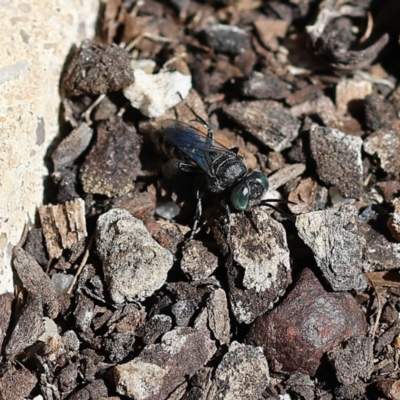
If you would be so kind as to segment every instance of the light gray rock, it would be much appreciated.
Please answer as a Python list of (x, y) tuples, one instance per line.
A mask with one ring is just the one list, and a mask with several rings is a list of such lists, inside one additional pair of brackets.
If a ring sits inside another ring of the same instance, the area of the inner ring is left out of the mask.
[(252, 210), (251, 214), (239, 213), (233, 214), (231, 220), (231, 233), (230, 250), (232, 254), (232, 263), (227, 265), (229, 271), (228, 276), (230, 307), (237, 321), (249, 324), (256, 318), (272, 308), (275, 303), (285, 292), (291, 281), (291, 275), (290, 256), (286, 238), (286, 232), (281, 224), (269, 216), (267, 207), (259, 207)]
[(125, 364), (117, 365), (113, 370), (114, 382), (118, 393), (136, 400), (164, 399), (188, 378), (193, 375), (212, 357), (216, 350), (214, 342), (205, 333), (187, 327), (185, 328), (176, 328), (164, 335), (160, 344), (148, 345), (137, 358)]
[(363, 250), (361, 233), (358, 227), (358, 212), (356, 207), (351, 205), (339, 207), (334, 207), (330, 209), (299, 215), (296, 220), (296, 225), (299, 235), (307, 245), (311, 248), (318, 266), (322, 272), (323, 276), (328, 282), (334, 291), (361, 290), (367, 286), (367, 281), (363, 273)]
[(112, 209), (100, 217), (97, 222), (96, 245), (98, 254), (103, 264), (104, 276), (111, 297), (117, 304), (127, 300), (131, 301), (143, 299), (151, 295), (164, 284), (167, 274), (173, 263), (173, 255), (167, 250), (162, 247), (153, 239), (140, 220), (136, 219), (127, 211), (120, 209)]
[(400, 173), (400, 159), (399, 155), (400, 151), (400, 131), (394, 130), (381, 129), (366, 138), (364, 142), (364, 148), (365, 152), (371, 155), (377, 155), (380, 160), (381, 167), (385, 172), (396, 174)]
[(207, 249), (201, 241), (191, 240), (185, 244), (182, 253), (181, 269), (188, 277), (195, 281), (205, 279), (209, 277), (214, 271), (218, 266), (218, 257)]
[(269, 370), (267, 361), (260, 347), (254, 347), (250, 345), (243, 345), (237, 342), (233, 342), (230, 347), (228, 353), (224, 356), (215, 373), (214, 384), (218, 388), (216, 396), (214, 398), (220, 400), (255, 399), (260, 399), (263, 391), (267, 386), (269, 381)]

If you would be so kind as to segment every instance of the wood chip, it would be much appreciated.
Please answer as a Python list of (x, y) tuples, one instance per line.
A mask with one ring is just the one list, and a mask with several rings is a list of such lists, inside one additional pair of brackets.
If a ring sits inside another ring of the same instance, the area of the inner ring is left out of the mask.
[(51, 259), (58, 258), (61, 256), (63, 249), (70, 249), (75, 244), (84, 239), (87, 235), (85, 215), (85, 205), (83, 199), (77, 199), (58, 205), (41, 206), (39, 209), (39, 214), (46, 242), (47, 250)]

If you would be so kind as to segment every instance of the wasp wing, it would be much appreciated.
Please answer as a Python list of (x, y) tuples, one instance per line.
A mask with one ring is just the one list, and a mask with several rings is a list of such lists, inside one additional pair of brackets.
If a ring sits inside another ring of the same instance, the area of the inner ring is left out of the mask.
[(212, 175), (213, 168), (211, 154), (225, 154), (231, 157), (234, 153), (229, 149), (192, 126), (177, 120), (165, 120), (160, 123), (160, 133), (166, 142), (178, 148), (206, 173)]

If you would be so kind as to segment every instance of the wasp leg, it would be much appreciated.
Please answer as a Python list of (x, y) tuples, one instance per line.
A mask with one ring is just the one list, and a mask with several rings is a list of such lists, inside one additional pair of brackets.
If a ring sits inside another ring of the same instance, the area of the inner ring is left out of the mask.
[(182, 160), (175, 159), (171, 159), (162, 165), (162, 173), (164, 177), (168, 179), (172, 177), (178, 173), (180, 171), (182, 171), (192, 173), (198, 172), (198, 167), (181, 161)]
[(191, 164), (183, 163), (185, 162), (180, 162), (178, 166), (179, 166), (179, 169), (185, 172), (190, 173), (198, 173), (199, 169), (197, 166)]
[(196, 196), (197, 200), (196, 208), (195, 217), (192, 229), (189, 240), (191, 240), (193, 239), (197, 229), (202, 214), (202, 210), (201, 193), (199, 188), (196, 192)]
[(228, 203), (226, 203), (224, 204), (225, 208), (227, 217), (227, 226), (228, 224), (227, 231), (227, 240), (226, 240), (228, 244), (230, 243), (231, 233), (231, 211)]

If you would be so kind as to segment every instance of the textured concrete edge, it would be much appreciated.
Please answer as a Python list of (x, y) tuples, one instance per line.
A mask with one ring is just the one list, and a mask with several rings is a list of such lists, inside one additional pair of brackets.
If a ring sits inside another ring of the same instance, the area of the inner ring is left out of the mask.
[(83, 38), (93, 37), (100, 0), (71, 0), (67, 2), (60, 0), (48, 2), (41, 0), (20, 1), (0, 0), (0, 18), (2, 22), (0, 33), (1, 48), (0, 67), (0, 195), (2, 201), (0, 208), (0, 294), (13, 291), (13, 279), (10, 261), (13, 246), (19, 241), (25, 223), (29, 220), (34, 221), (37, 206), (41, 204), (43, 197), (43, 177), (48, 174), (43, 161), (48, 147), (58, 132), (59, 95), (58, 87), (61, 70), (72, 44), (79, 44)]

